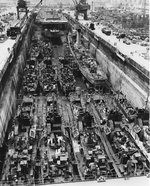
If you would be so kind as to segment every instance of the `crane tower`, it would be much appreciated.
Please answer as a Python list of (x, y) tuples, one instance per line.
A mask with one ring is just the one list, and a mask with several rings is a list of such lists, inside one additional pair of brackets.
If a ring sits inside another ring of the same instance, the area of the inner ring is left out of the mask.
[(90, 9), (90, 5), (85, 1), (87, 0), (79, 0), (79, 2), (76, 1), (78, 0), (73, 0), (73, 2), (75, 6), (75, 15), (76, 19), (78, 19), (78, 15), (81, 13), (84, 14), (84, 19), (87, 20), (88, 19), (87, 15), (87, 11)]

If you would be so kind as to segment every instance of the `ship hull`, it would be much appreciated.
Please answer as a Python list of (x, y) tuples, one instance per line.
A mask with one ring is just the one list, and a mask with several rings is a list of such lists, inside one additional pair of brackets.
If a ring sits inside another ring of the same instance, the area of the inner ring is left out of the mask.
[[(91, 71), (92, 67), (88, 67), (87, 68), (86, 63), (87, 62), (83, 63), (82, 57), (85, 53), (81, 51), (87, 51), (87, 49), (81, 45), (77, 47), (76, 48), (75, 43), (72, 43), (72, 41), (71, 37), (68, 36), (68, 41), (70, 48), (71, 51), (73, 56), (76, 58), (76, 62), (78, 65), (80, 71), (87, 81), (94, 86), (103, 86), (109, 83), (108, 82), (106, 75), (99, 66), (96, 73), (96, 71), (92, 72)], [(93, 56), (91, 56), (88, 54), (90, 53), (87, 53), (88, 55), (86, 56), (85, 56), (84, 60), (87, 61), (89, 61), (87, 60)]]
[[(87, 73), (89, 69), (83, 67), (77, 59), (75, 53), (71, 53), (72, 49), (69, 45), (64, 31), (63, 37), (54, 37), (42, 35), (43, 27), (35, 23), (30, 46), (26, 41), (24, 45), (26, 48), (25, 53), (28, 55), (23, 55), (19, 58), (18, 65), (14, 72), (16, 74), (11, 78), (13, 93), (12, 95), (10, 90), (5, 92), (10, 95), (3, 104), (4, 110), (0, 112), (0, 120), (7, 130), (7, 127), (4, 118), (4, 113), (13, 117), (13, 123), (11, 119), (7, 132), (8, 136), (4, 142), (4, 146), (6, 150), (6, 154), (2, 161), (4, 164), (2, 174), (2, 180), (6, 185), (15, 184), (25, 184), (27, 181), (29, 185), (34, 184), (45, 184), (89, 180), (103, 181), (107, 178), (130, 176), (145, 175), (149, 172), (149, 163), (146, 155), (137, 146), (128, 129), (131, 124), (127, 122), (126, 117), (120, 108), (115, 102), (113, 91), (101, 91), (95, 87), (92, 89), (88, 89), (83, 79), (85, 79), (91, 84), (95, 86), (95, 79), (91, 74)], [(122, 161), (124, 153), (133, 158), (133, 165), (131, 170), (127, 163)], [(80, 70), (82, 74), (81, 78), (73, 75), (73, 68), (74, 64)], [(70, 85), (73, 89), (66, 94), (66, 85)], [(105, 79), (101, 78), (98, 86), (104, 84)], [(20, 77), (22, 85), (18, 88), (17, 84)], [(23, 78), (19, 76), (20, 70), (22, 70)], [(115, 97), (120, 102), (119, 95)], [(64, 57), (64, 61), (59, 59)], [(27, 96), (27, 101), (24, 100)], [(10, 106), (8, 111), (7, 106)], [(142, 171), (139, 170), (142, 166)]]

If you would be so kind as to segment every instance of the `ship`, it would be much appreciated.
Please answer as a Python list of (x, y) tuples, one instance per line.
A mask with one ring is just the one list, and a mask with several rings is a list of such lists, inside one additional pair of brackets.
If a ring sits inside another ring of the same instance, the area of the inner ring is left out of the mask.
[(38, 24), (42, 25), (43, 29), (42, 33), (47, 37), (55, 37), (59, 36), (64, 35), (64, 31), (66, 32), (67, 29), (69, 29), (68, 21), (67, 20), (62, 14), (57, 11), (53, 9), (49, 10), (49, 8), (45, 8), (45, 10), (41, 9), (36, 18), (35, 22)]
[(84, 77), (86, 81), (92, 85), (97, 86), (103, 86), (107, 84), (109, 84), (108, 81), (107, 75), (103, 72), (102, 68), (98, 65), (96, 61), (89, 52), (87, 48), (80, 44), (77, 48), (75, 41), (73, 44), (72, 39), (69, 38), (71, 37), (68, 37), (70, 49), (71, 50), (74, 57), (76, 58), (76, 62), (78, 66), (80, 71)]
[(87, 81), (91, 84), (95, 86), (100, 86), (108, 83), (106, 74), (103, 72), (102, 68), (98, 65), (96, 61), (89, 52), (87, 48), (86, 48), (81, 44), (78, 46), (76, 46), (76, 42), (73, 42), (72, 38), (68, 37), (70, 49), (71, 50), (73, 55), (76, 59), (76, 63), (77, 63), (81, 72)]
[[(67, 20), (55, 10), (49, 10), (43, 7), (39, 12), (33, 15), (33, 21), (25, 38), (26, 55), (22, 55), (15, 65), (15, 74), (9, 83), (5, 92), (4, 96), (9, 94), (1, 105), (7, 112), (3, 113), (1, 108), (0, 115), (2, 119), (2, 126), (6, 126), (6, 113), (9, 120), (7, 130), (7, 135), (3, 134), (1, 144), (4, 148), (3, 153), (0, 157), (2, 162), (0, 176), (2, 185), (37, 185), (65, 183), (76, 183), (88, 181), (104, 182), (116, 178), (126, 178), (149, 175), (150, 165), (150, 161), (147, 155), (149, 151), (149, 145), (148, 140), (150, 133), (147, 124), (148, 113), (144, 112), (140, 109), (135, 109), (121, 92), (117, 92), (107, 83), (108, 79), (106, 75), (93, 57), (88, 52), (83, 45), (77, 48), (68, 40), (70, 29), (71, 29)], [(142, 148), (137, 144), (144, 139)], [(145, 122), (144, 127), (139, 128), (141, 122)], [(138, 138), (138, 141), (134, 139), (135, 133)], [(84, 60), (81, 59), (84, 52)], [(91, 60), (94, 64), (91, 68)], [(27, 35), (30, 39), (26, 40)], [(13, 95), (13, 100), (10, 99)]]

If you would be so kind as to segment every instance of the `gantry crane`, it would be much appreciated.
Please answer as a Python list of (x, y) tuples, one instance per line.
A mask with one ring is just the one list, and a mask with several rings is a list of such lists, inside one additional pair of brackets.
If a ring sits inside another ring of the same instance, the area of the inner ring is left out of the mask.
[[(20, 16), (20, 14), (19, 16), (20, 12), (25, 12), (27, 17), (28, 15), (28, 10), (29, 12), (28, 7), (27, 5), (28, 1), (24, 0), (18, 0), (17, 5), (16, 9), (17, 7), (17, 16), (19, 20)], [(43, 0), (39, 0), (39, 2), (35, 5), (33, 10), (32, 11), (42, 5)]]
[(28, 11), (27, 2), (24, 0), (18, 0), (17, 7), (17, 14), (18, 20), (20, 18), (19, 14), (21, 13), (19, 12), (25, 12), (27, 17), (28, 15)]
[(75, 15), (76, 19), (78, 19), (78, 15), (81, 13), (84, 14), (84, 19), (87, 20), (88, 19), (87, 15), (87, 11), (90, 9), (90, 5), (85, 1), (87, 0), (79, 0), (79, 4), (77, 1), (78, 0), (72, 0), (75, 6)]

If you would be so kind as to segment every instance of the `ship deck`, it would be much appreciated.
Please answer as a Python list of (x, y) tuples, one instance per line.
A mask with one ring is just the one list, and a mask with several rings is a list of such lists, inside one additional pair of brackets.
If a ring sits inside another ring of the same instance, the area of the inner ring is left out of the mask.
[[(2, 51), (4, 52), (1, 52), (0, 59), (0, 80), (3, 75), (3, 70), (4, 68), (4, 72), (7, 67), (7, 62), (9, 58), (13, 58), (14, 57), (13, 52), (13, 47), (15, 44), (17, 40), (17, 38), (15, 39), (7, 38), (7, 29), (11, 27), (17, 27), (22, 26), (22, 29), (25, 24), (26, 24), (26, 20), (27, 20), (23, 13), (21, 13), (20, 18), (21, 19), (17, 19), (17, 17), (13, 18), (15, 19), (11, 21), (5, 28), (4, 34), (6, 35), (6, 40), (4, 42), (0, 42), (0, 51)], [(15, 10), (16, 9), (12, 8), (11, 9), (1, 13), (1, 15), (6, 14), (12, 11), (13, 12), (15, 12)]]
[[(110, 44), (114, 47), (116, 48), (116, 52), (120, 52), (129, 58), (130, 58), (140, 65), (140, 66), (149, 71), (150, 71), (149, 64), (149, 54), (148, 47), (137, 45), (139, 44), (133, 44), (127, 45), (120, 40), (116, 38), (117, 37), (113, 35), (107, 36), (103, 33), (102, 34), (101, 28), (102, 30), (103, 26), (99, 24), (98, 27), (95, 23), (95, 30), (91, 31), (94, 33), (98, 36), (100, 37)], [(83, 17), (81, 16), (79, 16), (79, 23), (80, 23), (87, 28), (91, 22), (90, 20), (83, 20)], [(71, 17), (75, 18), (74, 15), (74, 14), (71, 10), (70, 13), (69, 13)]]
[(62, 23), (60, 24), (66, 23), (68, 22), (66, 18), (61, 14), (57, 12), (55, 12), (55, 11), (51, 9), (51, 10), (45, 8), (44, 11), (42, 8), (41, 10), (38, 14), (36, 19), (37, 21), (38, 22), (42, 24), (55, 24), (53, 23), (57, 24), (55, 23), (59, 24)]
[[(132, 131), (135, 135), (134, 127), (138, 124), (132, 120), (133, 114), (129, 115), (129, 108), (133, 111), (135, 110), (122, 95), (113, 91), (109, 86), (96, 87), (89, 84), (88, 80), (84, 78), (80, 69), (72, 68), (75, 64), (75, 59), (70, 49), (67, 39), (66, 34), (56, 38), (47, 38), (42, 35), (42, 29), (39, 25), (35, 23), (34, 31), (23, 75), (22, 84), (17, 99), (17, 108), (12, 120), (10, 121), (8, 131), (8, 138), (5, 142), (7, 149), (3, 165), (1, 180), (4, 185), (16, 184), (23, 185), (39, 185), (68, 184), (77, 185), (116, 184), (128, 185), (138, 183), (148, 185), (149, 179), (145, 177), (149, 174), (149, 160), (147, 154), (149, 154), (149, 149), (145, 147), (146, 155), (131, 135)], [(138, 119), (138, 122), (142, 122), (148, 130), (147, 121)], [(131, 125), (135, 126), (130, 130)], [(133, 122), (128, 122), (130, 118)]]

